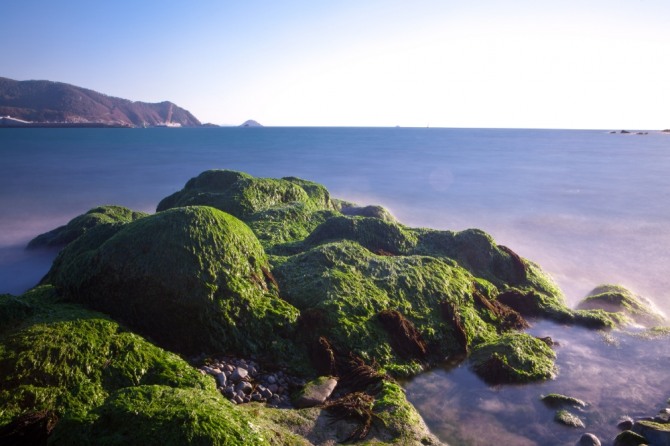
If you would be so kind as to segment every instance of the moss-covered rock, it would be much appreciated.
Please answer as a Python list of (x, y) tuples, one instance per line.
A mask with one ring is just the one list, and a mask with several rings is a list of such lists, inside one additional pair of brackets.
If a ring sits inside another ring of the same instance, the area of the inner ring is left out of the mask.
[(565, 425), (569, 427), (578, 428), (584, 428), (585, 426), (584, 422), (576, 415), (564, 409), (556, 411), (555, 415), (554, 420), (559, 423)]
[(210, 384), (195, 370), (177, 356), (155, 347), (102, 314), (86, 310), (78, 305), (61, 303), (53, 286), (42, 286), (20, 297), (0, 297), (0, 310), (15, 306), (18, 300), (29, 311), (14, 312), (11, 319), (3, 317), (1, 321), (3, 329), (0, 338), (0, 425), (27, 410), (54, 410), (60, 413), (83, 413), (101, 403), (112, 392), (121, 388), (142, 384), (158, 384), (176, 387), (205, 388)]
[(207, 205), (231, 214), (248, 223), (266, 249), (282, 244), (299, 241), (308, 236), (317, 226), (338, 213), (326, 188), (319, 184), (293, 177), (278, 179), (256, 178), (244, 173), (227, 170), (209, 170), (188, 181), (183, 189), (162, 200), (157, 207), (158, 211), (179, 207), (194, 205)]
[(136, 445), (159, 444), (168, 446), (193, 445), (219, 445), (284, 444), (273, 440), (274, 435), (256, 424), (254, 419), (237, 410), (228, 402), (214, 392), (204, 390), (175, 388), (157, 385), (144, 385), (119, 390), (106, 399), (104, 403), (92, 411), (85, 417), (64, 419), (55, 429), (50, 444), (57, 445)]
[(44, 281), (55, 285), (67, 299), (106, 313), (171, 349), (189, 354), (212, 351), (228, 351), (246, 354), (259, 353), (286, 354), (290, 344), (286, 341), (299, 312), (279, 297), (271, 276), (264, 251), (253, 232), (237, 218), (210, 207), (187, 207), (161, 212), (125, 225), (108, 238), (98, 237), (96, 230), (84, 235), (60, 254)]
[[(270, 421), (239, 411), (216, 392), (213, 379), (203, 375), (176, 355), (156, 347), (103, 314), (88, 310), (76, 304), (64, 303), (52, 286), (41, 286), (19, 297), (0, 295), (0, 442), (10, 444), (19, 436), (25, 441), (27, 435), (42, 434), (41, 441), (51, 432), (50, 444), (129, 444), (177, 444), (181, 445), (248, 444), (300, 444), (296, 436)], [(48, 422), (48, 426), (26, 423), (41, 420)]]
[(465, 343), (472, 345), (494, 339), (497, 335), (495, 315), (478, 311), (472, 294), (478, 283), (469, 273), (454, 263), (423, 256), (379, 256), (350, 240), (320, 245), (303, 253), (286, 258), (276, 258), (274, 271), (284, 298), (303, 312), (301, 332), (312, 340), (322, 336), (330, 340), (337, 348), (354, 353), (369, 361), (373, 358), (387, 371), (394, 374), (411, 375), (423, 369), (419, 361), (409, 359), (401, 352), (394, 352), (392, 339), (378, 316), (384, 310), (396, 310), (413, 325), (427, 345), (429, 352), (439, 359), (462, 352), (462, 342), (451, 321), (445, 319), (443, 306), (448, 305), (454, 308), (464, 331)]
[(624, 287), (619, 285), (602, 285), (597, 287), (589, 293), (587, 297), (579, 303), (578, 308), (584, 310), (590, 310), (597, 309), (622, 316), (635, 323), (647, 326), (651, 326), (660, 325), (665, 323), (665, 319), (653, 306), (649, 300), (632, 292)]
[(189, 180), (183, 189), (162, 200), (157, 207), (158, 212), (176, 207), (203, 205), (211, 206), (244, 219), (257, 212), (287, 204), (302, 203), (306, 204), (314, 209), (334, 209), (328, 191), (319, 184), (291, 177), (282, 179), (256, 178), (244, 173), (226, 170), (211, 170), (202, 173), (198, 176)]
[(501, 383), (521, 383), (546, 379), (554, 377), (556, 372), (554, 363), (555, 353), (546, 343), (541, 340), (524, 333), (512, 333), (504, 335), (500, 338), (488, 343), (477, 346), (473, 351), (470, 359), (472, 368), (481, 378), (490, 383), (496, 384)]
[(128, 223), (147, 216), (148, 214), (141, 212), (131, 210), (121, 206), (113, 206), (102, 206), (94, 208), (83, 214), (76, 217), (65, 225), (43, 234), (36, 237), (29, 242), (28, 247), (30, 249), (42, 247), (62, 247), (67, 245), (92, 228), (102, 225), (111, 225)]
[(417, 242), (417, 238), (413, 232), (399, 224), (390, 222), (376, 218), (362, 217), (351, 217), (341, 216), (331, 218), (320, 225), (305, 239), (304, 246), (311, 247), (331, 241), (344, 240), (354, 241), (371, 251), (383, 255), (408, 255)]

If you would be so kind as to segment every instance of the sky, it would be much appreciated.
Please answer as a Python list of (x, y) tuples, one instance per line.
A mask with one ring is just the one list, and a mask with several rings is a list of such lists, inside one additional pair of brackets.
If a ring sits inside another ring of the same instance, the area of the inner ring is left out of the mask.
[(252, 118), (267, 126), (392, 126), (635, 129), (664, 129), (670, 127), (670, 2), (666, 0), (479, 0), (470, 2), (446, 0), (233, 1), (212, 0), (170, 1), (19, 0), (0, 4), (0, 76), (18, 80), (42, 79), (74, 84), (117, 97), (148, 102), (169, 100), (191, 111), (200, 121), (233, 126)]

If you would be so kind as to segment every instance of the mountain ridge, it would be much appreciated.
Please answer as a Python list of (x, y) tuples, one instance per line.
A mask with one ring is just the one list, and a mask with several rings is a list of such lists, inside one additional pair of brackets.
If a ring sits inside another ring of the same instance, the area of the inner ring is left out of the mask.
[(198, 119), (188, 111), (169, 101), (150, 103), (114, 97), (89, 89), (65, 83), (45, 80), (33, 80), (21, 81), (0, 77), (0, 117), (10, 117), (2, 120), (6, 125), (23, 126), (90, 126), (94, 125), (128, 127), (162, 126), (175, 127), (197, 127), (202, 125)]

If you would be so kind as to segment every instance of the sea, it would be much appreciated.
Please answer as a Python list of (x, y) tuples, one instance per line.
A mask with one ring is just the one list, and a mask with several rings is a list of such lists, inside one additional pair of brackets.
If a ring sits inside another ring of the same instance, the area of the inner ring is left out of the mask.
[[(491, 234), (496, 242), (539, 264), (561, 286), (569, 305), (574, 305), (600, 283), (618, 283), (653, 301), (662, 312), (670, 313), (670, 134), (653, 131), (623, 133), (600, 130), (465, 129), (457, 128), (248, 128), (226, 127), (218, 128), (80, 129), (0, 128), (0, 293), (20, 294), (36, 284), (47, 271), (57, 252), (53, 250), (24, 250), (29, 240), (98, 205), (115, 204), (151, 213), (162, 198), (182, 188), (189, 179), (208, 169), (234, 169), (262, 177), (296, 176), (326, 185), (332, 196), (363, 204), (382, 204), (407, 226), (455, 230), (477, 227)], [(604, 444), (616, 434), (616, 420), (623, 415), (652, 415), (670, 396), (667, 372), (670, 368), (670, 343), (646, 340), (631, 335), (593, 332), (538, 321), (530, 331), (558, 339), (558, 377), (550, 382), (524, 386), (487, 386), (472, 374), (466, 363), (447, 365), (404, 383), (408, 397), (423, 415), (432, 431), (448, 444), (483, 445), (494, 442), (519, 445), (573, 444), (585, 430), (601, 435)], [(539, 403), (539, 395), (560, 390), (591, 403), (580, 415), (587, 421), (585, 429), (566, 428), (552, 421), (553, 412)]]

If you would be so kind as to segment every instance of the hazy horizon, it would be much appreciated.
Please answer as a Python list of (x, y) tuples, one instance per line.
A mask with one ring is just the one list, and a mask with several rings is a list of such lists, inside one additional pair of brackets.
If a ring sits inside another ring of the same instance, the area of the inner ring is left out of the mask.
[(636, 2), (595, 0), (586, 4), (572, 0), (553, 5), (527, 1), (462, 3), (451, 1), (420, 1), (409, 5), (400, 1), (341, 2), (326, 4), (299, 1), (223, 3), (207, 0), (194, 4), (167, 4), (155, 1), (94, 4), (77, 0), (61, 3), (30, 0), (3, 5), (1, 37), (4, 66), (0, 76), (21, 80), (47, 80), (68, 83), (126, 99), (147, 102), (169, 100), (192, 112), (200, 121), (236, 126), (251, 118), (266, 126), (508, 128), (665, 130), (670, 124), (665, 108), (670, 94), (664, 83), (670, 75), (670, 64), (664, 52), (670, 33), (664, 18), (670, 14), (670, 4), (659, 0), (643, 0)]

